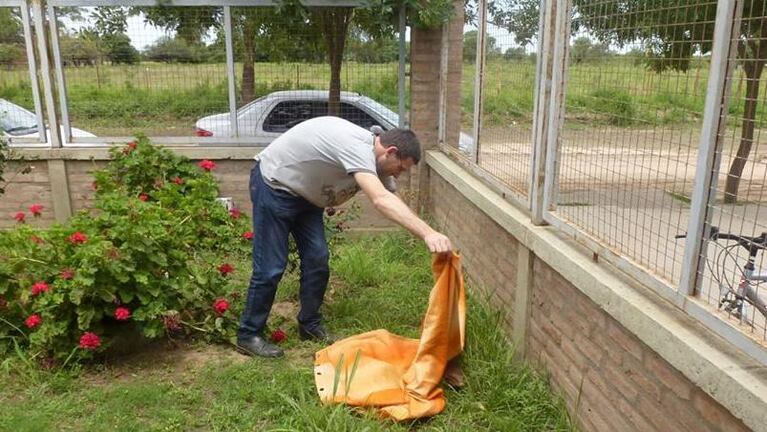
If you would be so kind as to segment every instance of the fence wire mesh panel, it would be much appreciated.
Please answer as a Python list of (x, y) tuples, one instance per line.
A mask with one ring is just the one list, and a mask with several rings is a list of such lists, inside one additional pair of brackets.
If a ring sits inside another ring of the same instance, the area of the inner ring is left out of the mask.
[[(474, 106), (475, 102), (476, 64), (478, 60), (477, 45), (479, 33), (476, 8), (476, 4), (470, 5), (465, 8), (465, 13), (469, 21), (464, 29), (462, 50), (461, 93), (460, 99), (461, 113), (461, 131), (459, 142), (446, 142), (451, 146), (458, 146), (460, 156), (469, 161), (474, 161), (473, 144)], [(447, 105), (456, 102), (448, 100)]]
[(685, 244), (674, 236), (686, 230), (697, 155), (717, 1), (684, 0), (649, 2), (574, 0), (566, 93), (566, 118), (561, 132), (556, 203), (556, 215), (628, 258), (673, 284), (678, 284)]
[(29, 61), (26, 47), (21, 8), (15, 7), (0, 7), (0, 136), (8, 139), (12, 145), (19, 143), (32, 143), (38, 141), (38, 123), (30, 77)]
[[(359, 12), (350, 8), (309, 8), (303, 20), (286, 20), (280, 17), (284, 12), (274, 8), (239, 8), (233, 8), (234, 33), (241, 42), (255, 40), (255, 45), (244, 50), (245, 56), (254, 55), (254, 63), (247, 62), (237, 71), (238, 99), (238, 118), (240, 136), (278, 135), (301, 121), (321, 115), (334, 114), (367, 128), (377, 125), (387, 129), (398, 125), (398, 114), (393, 111), (398, 106), (398, 44), (395, 32), (375, 39), (355, 18)], [(337, 54), (328, 51), (323, 26), (333, 24), (348, 27), (348, 35), (343, 51)], [(329, 90), (334, 87), (341, 89), (340, 100), (329, 100)], [(199, 128), (209, 130), (204, 123)]]
[(73, 137), (97, 136), (128, 136), (139, 133), (155, 136), (193, 136), (195, 118), (228, 110), (224, 33), (216, 24), (223, 11), (220, 7), (86, 7), (81, 8), (54, 8), (58, 26), (60, 52)]
[(762, 249), (766, 245), (767, 219), (767, 197), (764, 192), (767, 181), (767, 139), (764, 135), (767, 119), (764, 66), (767, 61), (767, 11), (764, 1), (746, 0), (744, 4), (740, 28), (735, 33), (737, 49), (731, 54), (736, 66), (729, 77), (730, 99), (724, 126), (719, 132), (718, 156), (720, 160), (717, 179), (713, 182), (707, 213), (709, 228), (702, 252), (697, 295), (721, 314), (763, 343), (767, 339), (765, 292), (761, 284), (767, 277)]
[[(121, 6), (52, 7), (50, 20), (55, 19), (58, 44), (50, 40), (53, 56), (55, 84), (67, 100), (60, 113), (62, 123), (72, 125), (72, 142), (101, 142), (109, 138), (143, 134), (153, 137), (185, 137), (242, 138), (245, 145), (264, 145), (300, 121), (321, 115), (338, 115), (366, 128), (376, 125), (389, 129), (398, 125), (398, 71), (399, 49), (395, 23), (381, 25), (371, 9), (347, 7), (293, 6), (273, 7), (178, 6), (150, 7), (127, 1)], [(30, 88), (29, 73), (17, 64), (24, 55), (23, 32), (6, 25), (0, 35), (0, 66), (9, 70), (0, 82), (1, 98), (19, 100), (28, 109), (33, 98), (23, 92)], [(227, 53), (227, 35), (231, 41), (231, 61)], [(23, 51), (15, 54), (18, 37)], [(19, 14), (2, 11), (2, 18)], [(230, 98), (230, 85), (235, 90)], [(232, 105), (237, 111), (233, 118)]]
[(539, 16), (537, 9), (527, 10), (519, 4), (510, 4), (503, 7), (494, 7), (489, 11), (485, 44), (486, 61), (483, 80), (481, 127), (479, 145), (478, 165), (501, 181), (517, 194), (520, 201), (525, 202), (529, 189), (536, 65), (535, 43), (537, 38)]

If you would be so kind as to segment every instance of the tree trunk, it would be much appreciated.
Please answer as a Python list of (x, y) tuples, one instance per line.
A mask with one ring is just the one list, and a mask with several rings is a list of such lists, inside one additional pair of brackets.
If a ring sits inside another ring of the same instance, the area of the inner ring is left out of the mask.
[(328, 52), (328, 59), (331, 73), (329, 87), (328, 115), (336, 116), (340, 114), (340, 97), (341, 83), (340, 79), (343, 56), (348, 29), (353, 13), (353, 8), (346, 8), (336, 7), (334, 8), (319, 8), (315, 9), (315, 15), (319, 18), (322, 28)]
[(242, 81), (240, 106), (246, 104), (255, 98), (255, 75), (254, 71), (255, 53), (255, 45), (256, 27), (246, 22), (243, 28), (243, 41), (244, 53), (243, 58)]
[(732, 204), (737, 202), (741, 177), (744, 168), (750, 154), (753, 143), (756, 113), (759, 100), (760, 78), (764, 68), (767, 55), (767, 41), (752, 39), (751, 58), (742, 57), (744, 72), (746, 76), (746, 95), (742, 125), (741, 137), (735, 158), (732, 162), (725, 182), (724, 199), (724, 204)]

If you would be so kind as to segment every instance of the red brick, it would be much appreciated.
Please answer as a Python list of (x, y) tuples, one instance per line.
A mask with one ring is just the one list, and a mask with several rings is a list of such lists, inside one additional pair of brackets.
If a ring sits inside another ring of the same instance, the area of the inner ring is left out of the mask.
[(690, 381), (654, 352), (649, 352), (645, 354), (644, 363), (648, 373), (661, 381), (663, 385), (672, 391), (682, 399), (689, 400), (693, 387)]

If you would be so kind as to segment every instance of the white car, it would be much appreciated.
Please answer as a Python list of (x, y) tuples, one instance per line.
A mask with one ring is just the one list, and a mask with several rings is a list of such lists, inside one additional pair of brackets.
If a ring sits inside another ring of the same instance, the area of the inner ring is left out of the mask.
[[(254, 144), (265, 146), (286, 131), (305, 120), (327, 114), (328, 104), (328, 91), (316, 90), (276, 91), (251, 102), (237, 110), (238, 131), (240, 136), (254, 137)], [(366, 96), (351, 92), (340, 92), (341, 105), (339, 116), (367, 129), (373, 126), (379, 126), (385, 130), (397, 127), (399, 122), (398, 114), (376, 101)], [(197, 137), (229, 137), (231, 129), (230, 113), (223, 113), (200, 118), (195, 125)], [(462, 151), (470, 152), (473, 147), (473, 139), (462, 132), (459, 146)]]
[[(12, 143), (14, 139), (23, 138), (38, 138), (39, 136), (36, 115), (22, 107), (15, 104), (4, 99), (0, 99), (0, 135), (6, 138)], [(95, 137), (94, 134), (73, 127), (71, 130), (72, 136), (77, 138), (84, 137)]]

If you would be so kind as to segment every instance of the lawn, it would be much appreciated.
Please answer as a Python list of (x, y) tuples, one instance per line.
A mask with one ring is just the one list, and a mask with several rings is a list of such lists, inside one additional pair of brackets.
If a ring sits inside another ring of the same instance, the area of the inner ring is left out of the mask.
[[(144, 345), (132, 343), (100, 360), (71, 371), (43, 371), (25, 364), (24, 356), (12, 356), (0, 362), (3, 385), (0, 391), (0, 430), (17, 431), (65, 430), (201, 430), (334, 431), (420, 430), (429, 431), (530, 431), (573, 430), (562, 400), (549, 389), (546, 379), (527, 366), (513, 360), (513, 350), (501, 330), (498, 314), (469, 287), (468, 337), (463, 361), (468, 383), (462, 390), (447, 389), (447, 410), (434, 418), (401, 425), (379, 419), (370, 412), (360, 412), (342, 406), (328, 407), (321, 405), (313, 387), (313, 354), (321, 345), (298, 341), (294, 318), (297, 306), (297, 275), (288, 273), (281, 286), (270, 323), (272, 328), (281, 327), (289, 334), (284, 344), (286, 358), (275, 360), (251, 359), (235, 353), (230, 346), (208, 345), (200, 341), (167, 341)], [(348, 336), (379, 328), (415, 338), (431, 287), (430, 258), (420, 243), (402, 232), (340, 243), (334, 249), (332, 261), (333, 275), (324, 312), (330, 329), (341, 335)], [(245, 290), (247, 269), (235, 273)], [(248, 267), (244, 261), (236, 268)]]

